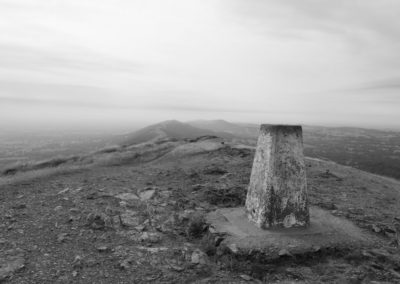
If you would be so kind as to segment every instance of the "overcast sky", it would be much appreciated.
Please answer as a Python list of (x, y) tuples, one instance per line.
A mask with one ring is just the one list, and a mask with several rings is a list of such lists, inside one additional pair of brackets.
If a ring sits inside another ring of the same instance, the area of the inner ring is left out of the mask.
[(292, 123), (400, 128), (400, 0), (180, 0), (112, 0), (0, 0), (0, 125), (27, 127), (55, 125), (106, 126), (124, 126), (137, 123), (150, 123), (168, 119), (190, 120), (199, 118), (262, 123)]

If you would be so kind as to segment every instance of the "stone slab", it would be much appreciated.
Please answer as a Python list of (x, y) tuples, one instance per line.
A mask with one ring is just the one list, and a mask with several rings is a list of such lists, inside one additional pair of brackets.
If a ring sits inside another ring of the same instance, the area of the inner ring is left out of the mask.
[(293, 228), (261, 229), (248, 219), (244, 208), (225, 208), (212, 212), (207, 215), (207, 221), (210, 225), (210, 229), (216, 234), (226, 236), (221, 244), (224, 247), (228, 247), (233, 253), (245, 255), (260, 254), (272, 259), (282, 256), (282, 252), (292, 255), (310, 253), (325, 249), (339, 249), (352, 248), (362, 246), (371, 246), (381, 241), (376, 237), (369, 234), (347, 220), (334, 216), (328, 212), (317, 207), (310, 207), (310, 225), (306, 228)]

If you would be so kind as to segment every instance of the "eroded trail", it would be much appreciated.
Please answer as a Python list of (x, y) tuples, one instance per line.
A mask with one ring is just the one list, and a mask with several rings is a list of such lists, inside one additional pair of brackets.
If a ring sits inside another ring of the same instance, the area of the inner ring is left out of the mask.
[(330, 210), (335, 215), (350, 219), (359, 226), (381, 237), (387, 243), (386, 247), (325, 255), (322, 253), (301, 258), (283, 256), (279, 263), (252, 263), (244, 259), (236, 259), (229, 254), (215, 255), (218, 240), (210, 239), (202, 215), (219, 207), (239, 206), (244, 202), (254, 153), (247, 149), (235, 149), (225, 145), (217, 146), (203, 143), (199, 145), (182, 146), (149, 162), (95, 166), (69, 173), (60, 172), (56, 175), (0, 186), (0, 280), (9, 283), (236, 283), (267, 281), (274, 282), (295, 280), (307, 283), (323, 282), (368, 281), (400, 281), (400, 254), (394, 247), (396, 232), (393, 218), (400, 215), (400, 183), (332, 163), (316, 160), (307, 160), (310, 203)]

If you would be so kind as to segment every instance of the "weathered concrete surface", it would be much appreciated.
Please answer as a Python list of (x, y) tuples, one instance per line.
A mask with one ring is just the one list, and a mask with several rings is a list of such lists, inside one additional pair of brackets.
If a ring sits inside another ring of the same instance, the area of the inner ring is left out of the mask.
[(303, 147), (302, 130), (301, 126), (277, 125), (265, 125), (261, 125), (246, 201), (246, 209), (249, 220), (253, 221), (258, 227), (263, 228), (284, 227), (282, 228), (301, 227), (306, 227), (309, 223), (309, 211), (307, 199), (307, 187)]
[(283, 255), (291, 255), (311, 253), (326, 249), (342, 249), (373, 245), (379, 242), (379, 239), (363, 231), (347, 220), (336, 217), (326, 211), (316, 207), (312, 207), (310, 211), (311, 218), (310, 225), (306, 228), (278, 228), (265, 230), (258, 227), (252, 222), (248, 220), (244, 208), (225, 208), (212, 212), (207, 215), (207, 221), (210, 225), (210, 232), (225, 236), (220, 246), (229, 248), (234, 253), (240, 255), (253, 256), (262, 256), (266, 259), (272, 259), (277, 258)]

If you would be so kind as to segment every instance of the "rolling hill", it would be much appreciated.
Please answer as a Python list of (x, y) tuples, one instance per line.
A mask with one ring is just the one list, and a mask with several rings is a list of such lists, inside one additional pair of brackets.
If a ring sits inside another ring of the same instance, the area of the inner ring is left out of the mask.
[(218, 132), (211, 129), (205, 129), (196, 127), (189, 124), (180, 122), (175, 120), (169, 120), (163, 122), (148, 126), (138, 131), (125, 135), (122, 139), (122, 145), (128, 145), (139, 144), (141, 143), (163, 139), (191, 139), (203, 136), (211, 135), (229, 139), (233, 137), (233, 135), (228, 133), (222, 132)]

